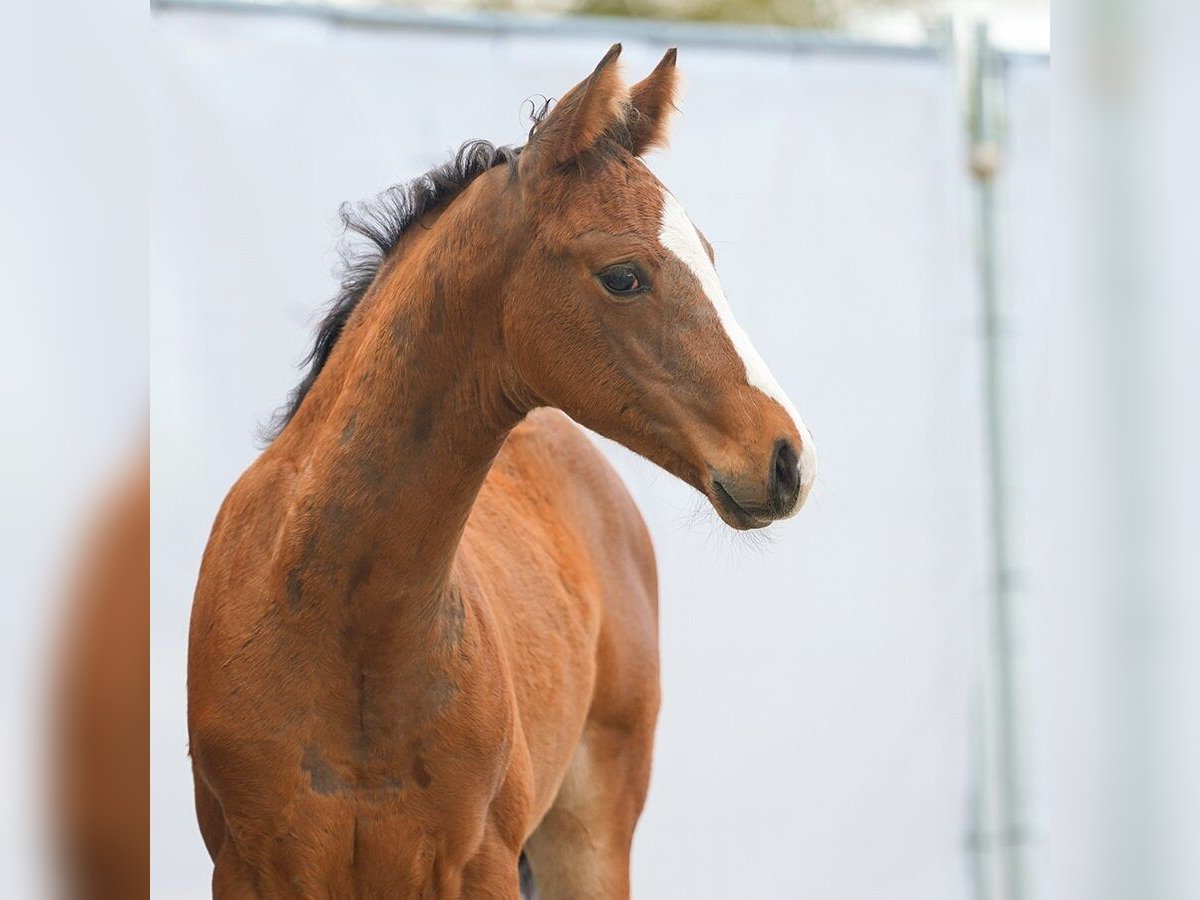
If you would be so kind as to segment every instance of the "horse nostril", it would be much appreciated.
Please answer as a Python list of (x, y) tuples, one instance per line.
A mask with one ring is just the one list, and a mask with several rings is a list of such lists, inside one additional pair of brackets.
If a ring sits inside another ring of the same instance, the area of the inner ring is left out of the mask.
[(789, 440), (781, 439), (776, 442), (772, 463), (771, 484), (770, 494), (772, 506), (777, 514), (785, 514), (793, 508), (798, 498), (801, 485), (798, 454)]

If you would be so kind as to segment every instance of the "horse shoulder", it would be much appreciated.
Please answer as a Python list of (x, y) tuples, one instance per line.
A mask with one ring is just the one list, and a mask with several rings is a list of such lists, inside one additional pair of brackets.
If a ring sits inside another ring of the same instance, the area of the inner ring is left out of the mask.
[[(554, 706), (572, 697), (579, 712), (598, 711), (613, 722), (639, 726), (657, 711), (658, 641), (657, 578), (654, 551), (648, 530), (625, 484), (587, 434), (563, 413), (543, 408), (530, 414), (510, 435), (482, 497), (484, 509), (477, 526), (495, 544), (503, 543), (512, 566), (493, 567), (492, 572), (518, 567), (522, 572), (541, 571), (532, 597), (497, 591), (493, 606), (515, 634), (509, 643), (518, 680), (542, 681), (537, 672), (519, 670), (549, 666), (560, 689), (553, 697), (536, 695), (536, 703)], [(539, 713), (524, 708), (521, 715), (533, 729)], [(527, 702), (535, 694), (518, 690)]]
[(505, 450), (521, 454), (527, 475), (552, 481), (553, 516), (580, 538), (595, 564), (611, 571), (615, 565), (622, 580), (621, 587), (641, 593), (656, 613), (657, 579), (654, 550), (648, 529), (626, 485), (599, 449), (582, 428), (561, 412), (551, 409), (537, 409), (515, 429)]

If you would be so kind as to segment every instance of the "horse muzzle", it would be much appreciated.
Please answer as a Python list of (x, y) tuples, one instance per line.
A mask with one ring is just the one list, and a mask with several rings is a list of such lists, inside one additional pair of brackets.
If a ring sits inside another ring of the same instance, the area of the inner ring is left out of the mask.
[(764, 527), (777, 520), (788, 518), (798, 511), (810, 492), (815, 472), (808, 472), (801, 454), (792, 439), (784, 437), (775, 441), (766, 471), (747, 476), (719, 471), (710, 471), (710, 479), (705, 493), (726, 523), (740, 530), (750, 530)]

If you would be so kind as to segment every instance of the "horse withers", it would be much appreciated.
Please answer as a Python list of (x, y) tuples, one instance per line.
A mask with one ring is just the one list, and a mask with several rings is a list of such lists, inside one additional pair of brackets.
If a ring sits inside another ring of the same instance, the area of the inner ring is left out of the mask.
[(734, 529), (758, 528), (797, 511), (814, 483), (815, 454), (809, 433), (732, 314), (715, 271), (712, 248), (641, 158), (662, 141), (675, 94), (675, 51), (630, 90), (619, 79), (619, 44), (537, 124), (522, 149), (469, 143), (445, 166), (344, 215), (371, 251), (351, 261), (341, 292), (319, 331), (307, 375), (282, 413), (274, 439), (226, 496), (205, 552), (193, 609), (189, 654), (189, 728), (200, 830), (214, 862), (213, 891), (217, 897), (328, 897), (517, 898), (523, 868), (542, 899), (627, 897), (631, 838), (646, 796), (659, 697), (656, 569), (650, 537), (621, 481), (571, 419), (636, 451), (700, 490)]

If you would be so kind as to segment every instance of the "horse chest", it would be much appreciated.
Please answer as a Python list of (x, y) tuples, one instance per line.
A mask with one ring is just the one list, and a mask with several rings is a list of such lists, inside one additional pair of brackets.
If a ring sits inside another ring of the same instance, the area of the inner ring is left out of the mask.
[[(207, 779), (220, 796), (229, 830), (244, 857), (259, 860), (255, 868), (299, 877), (307, 871), (386, 869), (411, 873), (415, 885), (432, 876), (434, 859), (466, 862), (476, 851), (491, 810), (503, 792), (514, 763), (514, 710), (482, 703), (479, 691), (471, 684), (451, 686), (443, 674), (418, 678), (410, 671), (406, 683), (373, 684), (366, 693), (390, 696), (390, 702), (367, 701), (365, 713), (337, 709), (340, 702), (326, 696), (314, 695), (318, 712), (292, 713), (293, 727), (260, 741), (245, 741), (216, 747), (204, 737), (195, 749)], [(372, 864), (372, 848), (388, 851)], [(269, 723), (274, 716), (268, 713), (260, 722)]]

